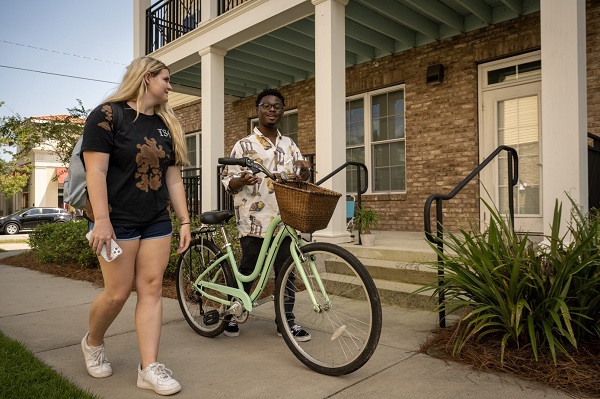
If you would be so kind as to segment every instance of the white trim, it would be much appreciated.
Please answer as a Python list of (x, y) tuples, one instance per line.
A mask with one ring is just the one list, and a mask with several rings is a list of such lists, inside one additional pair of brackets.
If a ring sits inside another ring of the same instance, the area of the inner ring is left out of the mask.
[[(400, 84), (394, 86), (378, 89), (347, 97), (346, 96), (345, 102), (362, 99), (364, 106), (364, 141), (362, 146), (365, 150), (365, 158), (364, 162), (368, 169), (369, 173), (369, 184), (366, 194), (403, 194), (407, 193), (407, 187), (403, 190), (375, 191), (373, 189), (374, 178), (373, 161), (373, 155), (372, 129), (372, 117), (371, 102), (373, 97), (383, 94), (404, 90), (404, 112), (405, 130), (403, 139), (397, 139), (381, 141), (377, 144), (383, 144), (387, 142), (392, 142), (405, 141), (405, 156), (406, 154), (406, 146), (408, 141), (406, 131), (406, 84)], [(350, 148), (357, 148), (362, 147), (359, 145), (349, 146), (345, 144), (344, 151)], [(408, 163), (406, 160), (405, 167), (405, 180), (407, 175)]]

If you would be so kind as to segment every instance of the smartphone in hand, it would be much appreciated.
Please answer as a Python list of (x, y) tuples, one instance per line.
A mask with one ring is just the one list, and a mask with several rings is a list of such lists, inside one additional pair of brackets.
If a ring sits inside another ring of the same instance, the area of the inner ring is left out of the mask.
[[(107, 250), (106, 245), (103, 246), (101, 250), (101, 256), (108, 262), (110, 262), (122, 254), (122, 250), (115, 241), (111, 237), (111, 257), (109, 258)], [(86, 239), (87, 237), (88, 241), (91, 235), (91, 231), (86, 234)]]

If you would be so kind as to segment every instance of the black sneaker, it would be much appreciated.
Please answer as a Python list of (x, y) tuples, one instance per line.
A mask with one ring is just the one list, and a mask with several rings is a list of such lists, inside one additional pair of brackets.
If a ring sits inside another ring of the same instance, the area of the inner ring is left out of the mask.
[(237, 322), (233, 320), (232, 320), (230, 321), (229, 321), (225, 328), (224, 333), (225, 336), (230, 337), (235, 337), (239, 336), (239, 327)]
[[(311, 340), (311, 336), (308, 332), (301, 328), (301, 326), (294, 324), (290, 329), (295, 340), (299, 342), (305, 342)], [(278, 327), (277, 332), (278, 336), (282, 336), (281, 332), (280, 331)]]

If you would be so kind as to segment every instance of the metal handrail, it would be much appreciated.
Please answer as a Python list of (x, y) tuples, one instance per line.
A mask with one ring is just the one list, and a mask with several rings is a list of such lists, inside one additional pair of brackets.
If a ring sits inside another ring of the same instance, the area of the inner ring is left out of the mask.
[[(349, 166), (357, 166), (356, 171), (357, 188), (361, 181), (361, 169), (364, 169), (364, 183), (362, 188), (357, 193), (357, 205), (360, 209), (362, 203), (361, 200), (361, 194), (364, 194), (368, 188), (368, 169), (364, 163), (350, 161), (345, 163), (314, 184), (320, 185), (342, 170)], [(217, 202), (221, 209), (228, 209), (233, 211), (233, 203), (231, 194), (227, 193), (224, 188), (220, 183), (222, 175), (223, 165), (217, 165), (217, 181), (221, 188), (217, 193)], [(311, 176), (309, 180), (310, 182), (314, 182), (314, 154), (308, 154), (304, 156), (311, 164)], [(361, 244), (360, 234), (359, 230), (359, 235), (358, 244)]]
[[(361, 181), (361, 169), (363, 169), (365, 177), (363, 187), (357, 191), (357, 203), (358, 209), (362, 209), (362, 205), (361, 194), (363, 194), (367, 191), (368, 187), (368, 170), (365, 164), (363, 163), (352, 161), (348, 161), (337, 168), (326, 176), (315, 183), (317, 185), (321, 185), (321, 184), (349, 166), (357, 166), (356, 173), (357, 189)], [(358, 231), (358, 244), (362, 244), (361, 239), (361, 233), (359, 228)]]
[[(437, 245), (439, 251), (438, 256), (438, 286), (441, 287), (444, 281), (444, 265), (440, 255), (443, 253), (443, 200), (450, 200), (459, 192), (486, 166), (502, 151), (508, 151), (508, 196), (510, 219), (512, 227), (514, 228), (514, 211), (513, 188), (518, 182), (518, 157), (517, 152), (514, 148), (507, 146), (501, 145), (481, 163), (460, 183), (448, 194), (434, 194), (428, 197), (425, 203), (424, 212), (424, 226), (427, 239), (432, 243)], [(439, 326), (445, 329), (445, 296), (443, 291), (439, 292)], [(436, 236), (434, 236), (431, 230), (431, 206), (434, 200), (436, 203)]]

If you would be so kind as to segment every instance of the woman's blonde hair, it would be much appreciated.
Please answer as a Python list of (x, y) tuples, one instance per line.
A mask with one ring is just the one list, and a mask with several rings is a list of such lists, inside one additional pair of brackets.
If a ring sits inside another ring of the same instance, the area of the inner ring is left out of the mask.
[[(136, 119), (139, 114), (143, 97), (147, 90), (145, 77), (148, 72), (154, 77), (158, 75), (163, 69), (170, 70), (164, 63), (151, 57), (145, 56), (133, 60), (126, 70), (125, 74), (121, 83), (114, 94), (103, 101), (106, 102), (112, 102), (135, 101), (137, 110)], [(187, 156), (187, 149), (182, 128), (173, 111), (169, 103), (155, 105), (154, 112), (163, 120), (170, 132), (173, 142), (176, 164), (184, 166), (189, 164)]]

